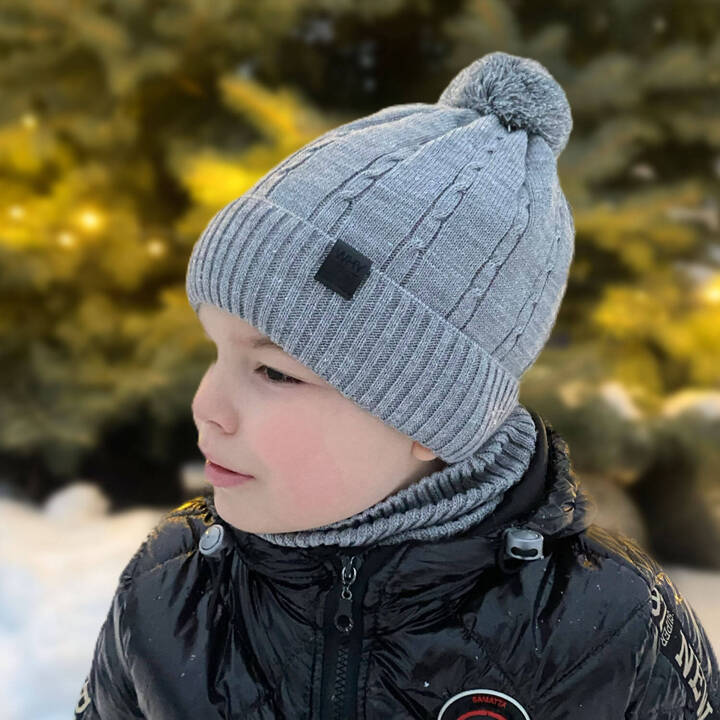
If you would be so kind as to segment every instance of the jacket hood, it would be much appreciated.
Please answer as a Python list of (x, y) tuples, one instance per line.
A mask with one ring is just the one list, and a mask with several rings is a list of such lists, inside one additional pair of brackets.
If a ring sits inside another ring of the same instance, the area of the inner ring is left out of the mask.
[(574, 473), (566, 441), (536, 413), (530, 410), (538, 430), (535, 450), (529, 466), (520, 482), (508, 490), (494, 512), (479, 524), (461, 534), (435, 541), (407, 540), (396, 545), (338, 547), (326, 545), (306, 548), (282, 547), (233, 526), (220, 517), (213, 501), (212, 491), (204, 497), (206, 505), (205, 524), (223, 527), (223, 554), (236, 552), (250, 569), (289, 586), (306, 583), (310, 576), (319, 579), (335, 577), (343, 559), (352, 556), (377, 566), (379, 576), (389, 575), (385, 580), (385, 592), (414, 592), (443, 583), (452, 583), (452, 577), (462, 576), (466, 579), (496, 564), (503, 572), (513, 572), (529, 561), (511, 558), (506, 554), (508, 528), (522, 528), (542, 534), (544, 556), (548, 553), (555, 541), (580, 532), (591, 524), (595, 508), (593, 501), (585, 492)]

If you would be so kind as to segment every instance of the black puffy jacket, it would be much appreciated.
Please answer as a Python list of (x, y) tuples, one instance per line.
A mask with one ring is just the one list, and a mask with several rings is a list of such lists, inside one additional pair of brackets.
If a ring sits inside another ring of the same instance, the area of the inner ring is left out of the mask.
[(409, 541), (390, 546), (283, 548), (230, 526), (217, 515), (210, 495), (197, 497), (164, 516), (123, 571), (76, 707), (76, 719), (145, 718), (156, 720), (400, 719), (455, 720), (479, 717), (498, 720), (555, 720), (574, 718), (593, 720), (701, 720), (720, 716), (720, 674), (708, 639), (694, 612), (656, 562), (629, 538), (591, 525), (587, 511), (594, 506), (575, 478), (565, 441), (533, 412), (539, 431), (535, 454), (522, 482), (512, 488), (489, 518), (465, 533), (437, 542)]

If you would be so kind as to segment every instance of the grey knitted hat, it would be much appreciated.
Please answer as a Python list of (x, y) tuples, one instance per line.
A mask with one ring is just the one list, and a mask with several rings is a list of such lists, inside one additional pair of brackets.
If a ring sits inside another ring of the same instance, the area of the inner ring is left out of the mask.
[(434, 104), (414, 103), (391, 106), (328, 131), (275, 166), (247, 192), (215, 213), (193, 248), (186, 278), (187, 297), (195, 312), (204, 301), (244, 319), (358, 405), (429, 449), (448, 464), (469, 458), (491, 437), (518, 404), (519, 380), (547, 342), (565, 291), (574, 249), (574, 221), (557, 176), (557, 160), (573, 128), (569, 104), (563, 90), (540, 62), (495, 51), (475, 61), (455, 76)]

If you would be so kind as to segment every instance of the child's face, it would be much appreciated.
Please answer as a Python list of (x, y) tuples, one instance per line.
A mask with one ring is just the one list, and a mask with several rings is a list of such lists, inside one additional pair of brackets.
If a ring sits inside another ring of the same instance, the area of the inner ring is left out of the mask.
[[(270, 533), (306, 530), (343, 519), (371, 506), (400, 489), (446, 466), (433, 453), (343, 396), (337, 389), (282, 350), (266, 347), (252, 348), (251, 341), (265, 336), (242, 319), (212, 305), (202, 304), (197, 315), (217, 350), (217, 359), (204, 374), (192, 403), (193, 418), (198, 429), (200, 449), (218, 463), (238, 472), (253, 475), (255, 479), (233, 487), (214, 487), (214, 499), (218, 513), (227, 522), (247, 532)], [(301, 382), (288, 382), (288, 376)]]

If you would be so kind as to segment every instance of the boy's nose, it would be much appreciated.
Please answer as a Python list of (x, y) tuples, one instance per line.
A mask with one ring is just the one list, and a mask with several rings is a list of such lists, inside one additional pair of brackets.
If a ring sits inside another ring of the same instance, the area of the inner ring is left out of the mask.
[(204, 423), (212, 422), (219, 426), (224, 433), (232, 434), (235, 430), (236, 420), (234, 416), (234, 410), (227, 389), (219, 378), (213, 378), (210, 373), (206, 373), (199, 384), (191, 404), (192, 415), (196, 426), (199, 431)]

